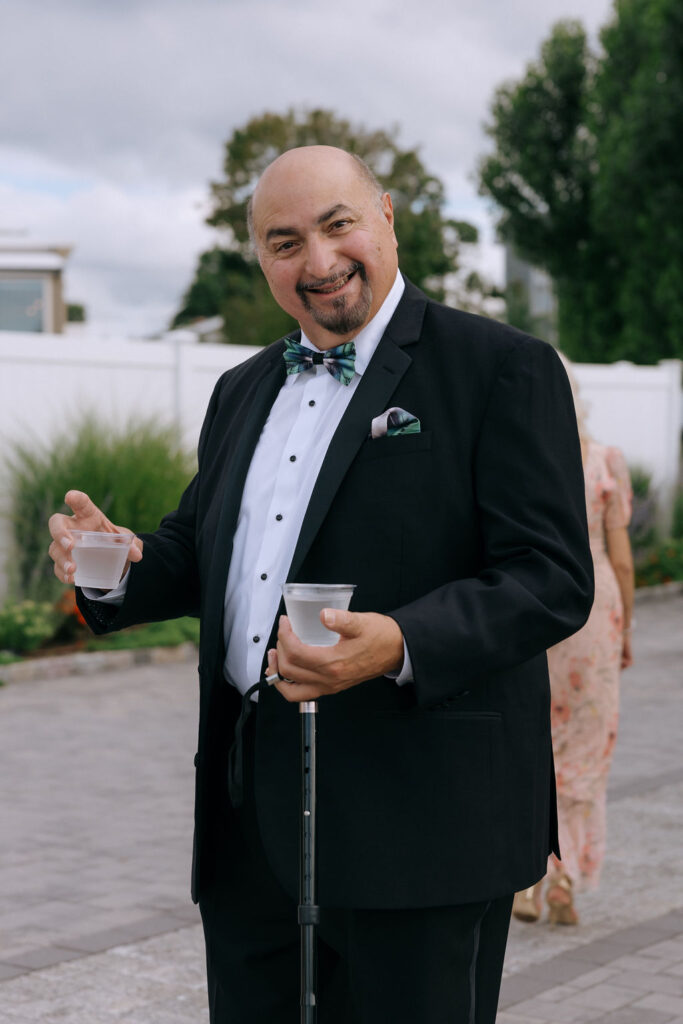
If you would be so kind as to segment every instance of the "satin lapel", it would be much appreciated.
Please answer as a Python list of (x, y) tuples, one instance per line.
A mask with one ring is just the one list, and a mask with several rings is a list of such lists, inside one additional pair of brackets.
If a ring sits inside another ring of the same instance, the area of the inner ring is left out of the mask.
[(333, 501), (340, 484), (359, 449), (368, 436), (372, 419), (386, 408), (393, 393), (412, 362), (411, 357), (402, 347), (418, 340), (426, 304), (425, 296), (406, 281), (406, 290), (393, 317), (384, 334), (333, 437), (320, 470), (302, 525), (287, 580), (294, 580), (319, 529)]
[(282, 346), (276, 343), (272, 359), (261, 373), (254, 380), (249, 393), (242, 405), (250, 410), (241, 424), (232, 424), (230, 428), (239, 431), (239, 441), (234, 451), (224, 477), (224, 496), (217, 529), (205, 599), (205, 631), (218, 655), (223, 651), (223, 615), (225, 591), (232, 552), (232, 544), (240, 508), (245, 481), (254, 451), (267, 417), (285, 378), (285, 365), (281, 355)]

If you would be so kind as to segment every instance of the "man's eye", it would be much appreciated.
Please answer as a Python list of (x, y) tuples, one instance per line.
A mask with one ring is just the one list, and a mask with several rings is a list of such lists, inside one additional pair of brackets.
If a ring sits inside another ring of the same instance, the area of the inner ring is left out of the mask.
[(336, 220), (338, 221), (333, 222), (331, 226), (332, 230), (335, 230), (339, 228), (342, 228), (350, 224), (350, 220), (348, 219)]
[(279, 244), (276, 248), (276, 252), (281, 253), (287, 252), (294, 248), (295, 244), (293, 241), (286, 241)]

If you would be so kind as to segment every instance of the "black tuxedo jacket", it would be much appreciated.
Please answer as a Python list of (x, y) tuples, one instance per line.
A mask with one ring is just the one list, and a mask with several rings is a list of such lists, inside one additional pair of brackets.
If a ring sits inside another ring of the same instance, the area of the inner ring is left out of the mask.
[[(565, 372), (552, 347), (493, 321), (440, 306), (407, 282), (405, 292), (330, 444), (305, 516), (288, 578), (308, 582), (355, 582), (352, 610), (388, 613), (404, 631), (415, 682), (402, 687), (383, 677), (319, 701), (318, 806), (320, 903), (332, 907), (400, 907), (444, 905), (491, 898), (524, 888), (543, 874), (549, 849), (557, 847), (546, 650), (583, 625), (592, 602), (592, 563), (587, 539), (583, 475), (572, 400)], [(197, 899), (214, 870), (211, 829), (232, 814), (226, 789), (227, 757), (240, 704), (239, 695), (222, 677), (224, 592), (245, 476), (260, 432), (284, 378), (281, 340), (221, 377), (210, 401), (199, 444), (199, 471), (178, 504), (154, 534), (144, 535), (144, 559), (133, 567), (122, 609), (104, 613), (81, 602), (95, 631), (192, 613), (201, 618), (200, 687), (193, 891)], [(298, 886), (299, 710), (263, 684), (257, 714), (255, 794), (263, 840), (272, 867), (293, 896)], [(413, 413), (422, 422), (419, 434), (369, 439), (371, 420), (392, 405)]]

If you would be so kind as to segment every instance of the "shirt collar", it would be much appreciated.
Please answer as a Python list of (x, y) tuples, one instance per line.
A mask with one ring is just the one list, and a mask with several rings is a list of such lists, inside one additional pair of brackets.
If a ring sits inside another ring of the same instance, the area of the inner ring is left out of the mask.
[[(353, 339), (356, 349), (355, 371), (360, 375), (364, 373), (397, 307), (406, 286), (401, 274), (398, 270), (395, 280), (381, 307), (374, 316)], [(315, 351), (319, 351), (302, 330), (300, 343), (305, 346)]]

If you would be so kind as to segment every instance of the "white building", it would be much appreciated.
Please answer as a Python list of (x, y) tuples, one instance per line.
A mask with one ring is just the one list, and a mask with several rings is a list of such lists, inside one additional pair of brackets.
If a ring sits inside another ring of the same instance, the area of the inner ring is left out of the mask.
[(506, 289), (517, 289), (520, 297), (526, 308), (530, 322), (527, 329), (547, 341), (557, 344), (557, 303), (552, 278), (543, 270), (533, 266), (521, 258), (508, 243), (505, 247), (505, 275)]
[(63, 271), (73, 246), (57, 243), (43, 243), (19, 237), (4, 237), (0, 233), (0, 330), (62, 334), (67, 319), (63, 291)]

